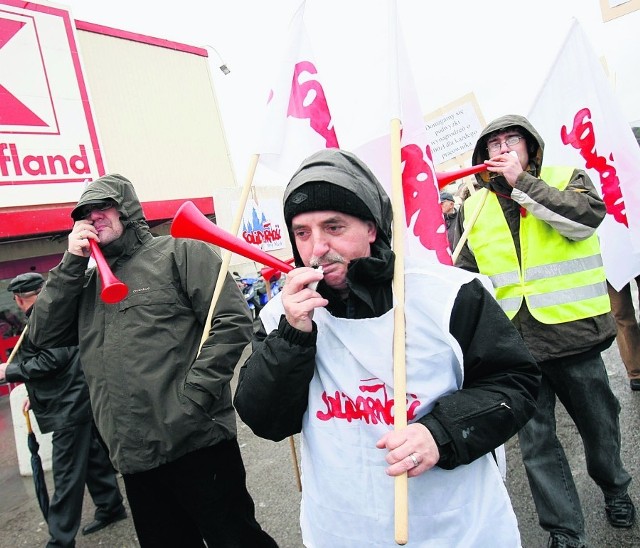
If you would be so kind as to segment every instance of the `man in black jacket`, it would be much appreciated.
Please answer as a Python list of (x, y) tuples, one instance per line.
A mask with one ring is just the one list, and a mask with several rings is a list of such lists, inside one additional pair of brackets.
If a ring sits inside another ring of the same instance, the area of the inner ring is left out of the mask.
[(322, 546), (393, 546), (393, 475), (409, 474), (409, 537), (421, 543), (445, 542), (451, 545), (519, 545), (517, 524), (498, 469), (489, 453), (516, 433), (534, 412), (539, 380), (538, 369), (515, 329), (477, 277), (444, 265), (406, 262), (405, 279), (407, 414), (409, 427), (394, 432), (392, 355), (394, 254), (390, 247), (392, 214), (389, 198), (368, 168), (354, 154), (327, 148), (304, 161), (285, 189), (284, 213), (297, 266), (289, 275), (282, 291), (263, 308), (260, 317), (262, 327), (253, 338), (253, 352), (241, 370), (234, 402), (241, 419), (258, 435), (275, 441), (302, 431), (302, 498), (301, 524), (304, 544)]
[[(24, 336), (22, 344), (16, 355), (17, 360), (0, 366), (0, 379), (9, 382), (24, 382), (29, 396), (29, 406), (36, 416), (40, 430), (44, 433), (52, 432), (52, 463), (54, 490), (47, 518), (50, 536), (48, 547), (75, 547), (75, 538), (81, 520), (85, 483), (96, 507), (95, 520), (83, 528), (83, 534), (90, 534), (127, 517), (113, 467), (97, 433), (93, 422), (88, 388), (82, 371), (77, 347), (64, 347), (47, 350), (36, 348), (28, 338)], [(28, 317), (45, 281), (41, 274), (30, 272), (19, 275), (10, 282), (8, 290), (12, 292), (17, 305)]]

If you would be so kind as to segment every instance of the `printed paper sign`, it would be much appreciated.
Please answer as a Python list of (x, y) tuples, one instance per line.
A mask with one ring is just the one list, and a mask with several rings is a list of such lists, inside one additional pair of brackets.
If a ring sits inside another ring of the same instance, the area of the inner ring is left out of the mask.
[[(282, 214), (282, 207), (279, 201), (274, 199), (269, 199), (265, 200), (261, 200), (259, 204), (252, 200), (248, 200), (244, 211), (239, 235), (244, 241), (257, 247), (266, 252), (284, 248), (287, 235)], [(237, 210), (239, 203), (232, 204), (233, 210)]]

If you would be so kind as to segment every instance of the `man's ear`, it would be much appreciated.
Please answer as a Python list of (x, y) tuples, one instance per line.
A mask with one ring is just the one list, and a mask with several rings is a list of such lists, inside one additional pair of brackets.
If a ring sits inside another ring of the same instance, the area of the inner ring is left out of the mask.
[(15, 301), (19, 309), (24, 311), (24, 299), (18, 294), (15, 295)]
[(374, 222), (372, 221), (366, 221), (368, 225), (368, 232), (369, 244), (374, 243), (377, 237), (377, 228)]

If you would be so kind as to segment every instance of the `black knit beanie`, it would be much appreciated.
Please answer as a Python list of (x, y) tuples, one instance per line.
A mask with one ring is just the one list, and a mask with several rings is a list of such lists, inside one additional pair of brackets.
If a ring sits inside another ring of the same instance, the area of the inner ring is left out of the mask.
[(312, 211), (335, 211), (351, 215), (364, 220), (376, 221), (371, 212), (362, 200), (354, 193), (340, 186), (323, 181), (305, 183), (288, 197), (284, 205), (284, 216), (287, 227), (291, 226), (292, 218), (299, 214)]

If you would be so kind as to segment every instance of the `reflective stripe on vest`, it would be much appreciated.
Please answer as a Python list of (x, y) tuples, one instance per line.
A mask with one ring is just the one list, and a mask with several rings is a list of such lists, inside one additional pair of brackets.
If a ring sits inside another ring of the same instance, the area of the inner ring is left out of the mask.
[[(524, 298), (533, 317), (542, 323), (551, 324), (563, 323), (602, 314), (611, 311), (598, 239), (596, 234), (582, 241), (573, 241), (564, 237), (546, 223), (529, 214), (520, 219), (520, 240), (522, 268), (519, 263), (513, 238), (495, 193), (490, 193), (469, 235), (468, 245), (475, 256), (480, 272), (488, 276), (496, 290), (496, 298), (509, 318), (513, 318), (521, 307)], [(563, 190), (568, 184), (574, 168), (552, 167), (542, 169), (541, 178), (550, 186)], [(470, 219), (479, 200), (473, 195), (465, 201), (465, 219)]]

